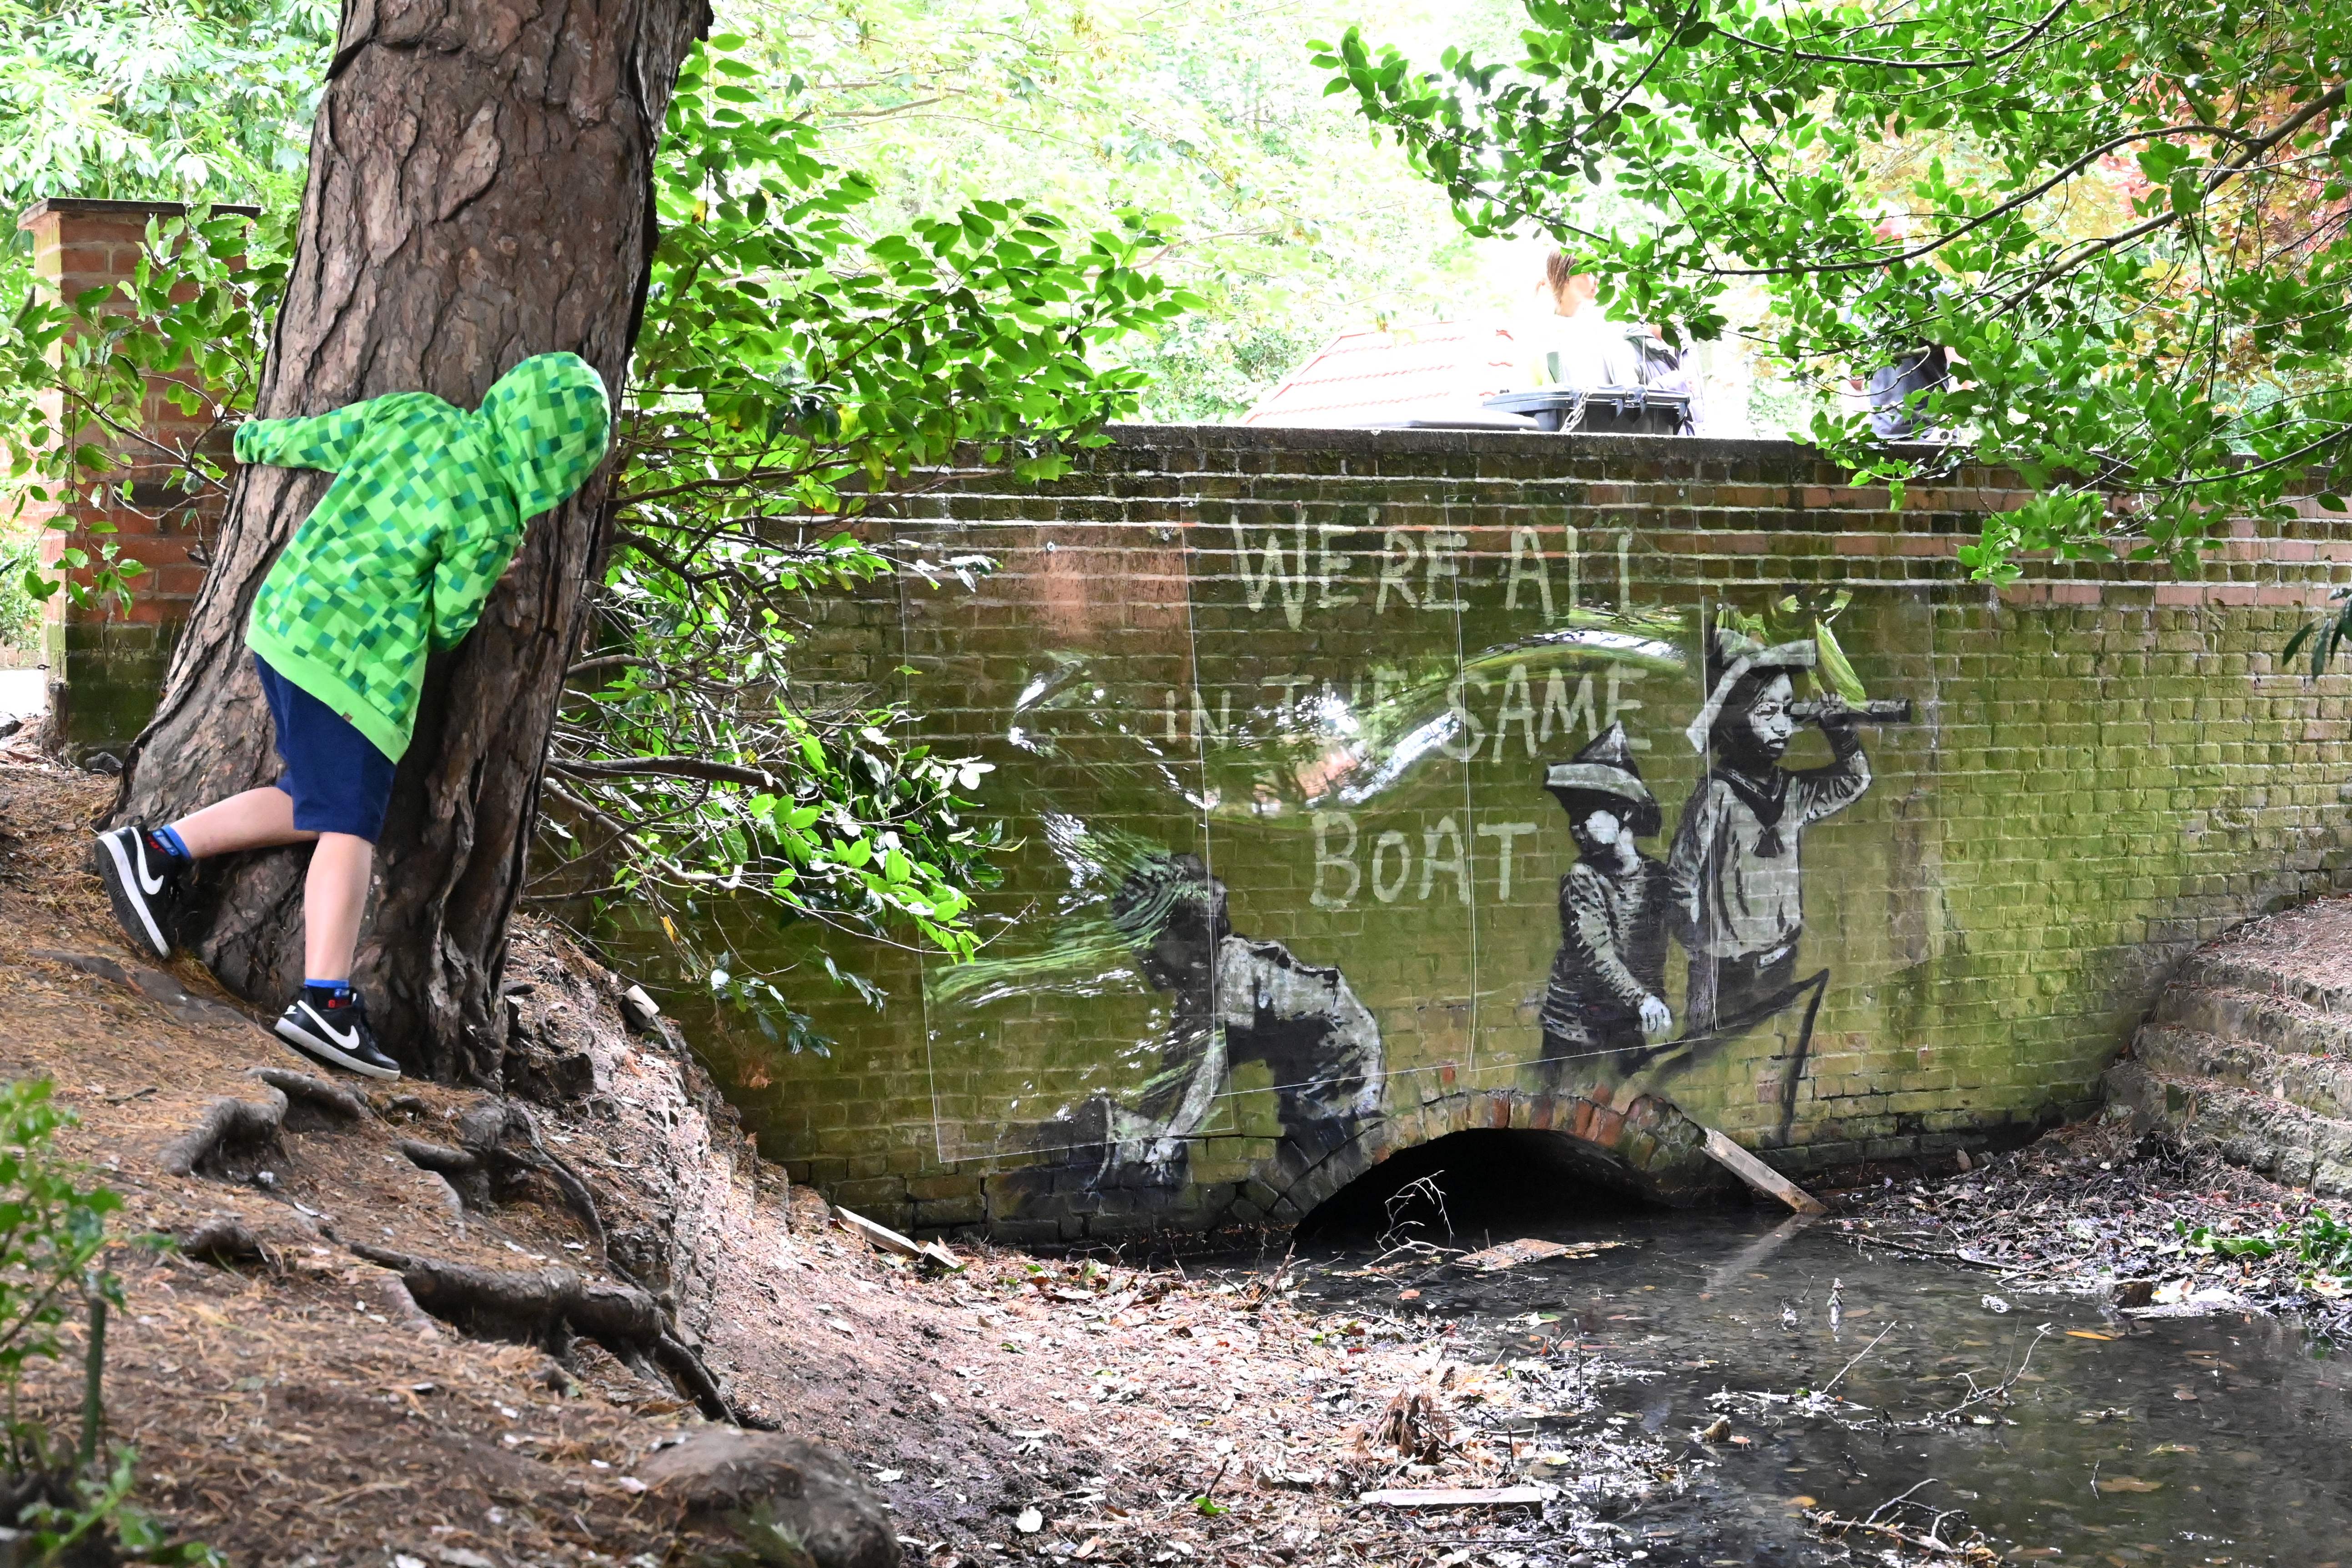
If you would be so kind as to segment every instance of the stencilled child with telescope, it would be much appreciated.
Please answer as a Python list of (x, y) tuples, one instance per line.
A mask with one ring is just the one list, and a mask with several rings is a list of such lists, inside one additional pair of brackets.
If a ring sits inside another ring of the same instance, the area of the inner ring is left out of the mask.
[[(1798, 978), (1803, 917), (1801, 845), (1807, 829), (1860, 799), (1873, 781), (1861, 728), (1910, 720), (1908, 700), (1868, 701), (1826, 624), (1846, 601), (1843, 593), (1811, 619), (1811, 635), (1772, 642), (1765, 622), (1725, 612), (1706, 629), (1704, 704), (1685, 732), (1706, 768), (1682, 809), (1661, 878), (1654, 861), (1628, 853), (1640, 813), (1618, 810), (1626, 826), (1624, 895), (1605, 900), (1571, 899), (1573, 874), (1562, 885), (1563, 943), (1546, 997), (1546, 1058), (1612, 1055), (1617, 1074), (1675, 1072), (1706, 1049), (1800, 1005), (1803, 1014), (1783, 1067), (1781, 1133), (1786, 1134), (1829, 970)], [(1580, 757), (1551, 768), (1548, 781), (1576, 817), (1584, 803), (1558, 786), (1610, 765), (1640, 789), (1630, 756)], [(1669, 934), (1688, 959), (1678, 1031), (1664, 1018), (1662, 970)], [(1820, 727), (1832, 754), (1822, 766), (1790, 770), (1781, 763), (1801, 725)], [(1580, 832), (1580, 865), (1611, 871), (1615, 864)], [(1825, 694), (1800, 700), (1794, 679), (1802, 673)], [(1580, 1030), (1563, 1029), (1552, 1016), (1591, 1020)], [(1655, 881), (1629, 879), (1645, 865)], [(1800, 610), (1793, 597), (1774, 608)]]

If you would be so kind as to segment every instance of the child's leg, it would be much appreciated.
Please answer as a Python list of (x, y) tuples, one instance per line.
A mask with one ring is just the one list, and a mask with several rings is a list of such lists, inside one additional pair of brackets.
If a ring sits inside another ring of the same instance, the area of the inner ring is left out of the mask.
[(294, 827), (294, 801), (287, 792), (274, 785), (247, 791), (212, 805), (171, 825), (191, 858), (199, 858), (246, 849), (273, 847), (312, 841), (320, 835)]
[(369, 890), (373, 846), (368, 839), (343, 833), (327, 832), (309, 836), (317, 838), (305, 885), (306, 980), (311, 983), (347, 981), (351, 975), (356, 941)]

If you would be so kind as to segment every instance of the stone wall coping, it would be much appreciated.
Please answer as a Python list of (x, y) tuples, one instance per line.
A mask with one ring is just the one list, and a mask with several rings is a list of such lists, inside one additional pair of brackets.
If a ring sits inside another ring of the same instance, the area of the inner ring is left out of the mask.
[[(1220, 450), (1389, 455), (1432, 454), (1520, 458), (1534, 452), (1554, 451), (1567, 457), (1614, 457), (1675, 463), (1737, 460), (1777, 457), (1804, 462), (1826, 462), (1826, 456), (1807, 444), (1785, 438), (1730, 437), (1636, 434), (1367, 427), (1271, 426), (1202, 423), (1175, 425), (1115, 424), (1102, 427), (1116, 447), (1139, 449), (1187, 446)], [(1940, 448), (1916, 442), (1893, 447), (1897, 455), (1924, 458), (1936, 457)]]
[[(54, 197), (38, 200), (18, 216), (17, 227), (28, 228), (45, 216), (173, 216), (185, 215), (190, 209), (189, 204), (160, 200), (152, 201)], [(260, 206), (243, 204), (218, 203), (210, 205), (214, 213), (257, 217), (262, 214)]]
[[(1808, 442), (1782, 437), (1736, 437), (1501, 430), (1454, 430), (1371, 426), (1265, 426), (1206, 423), (1165, 425), (1132, 423), (1105, 426), (1111, 450), (1138, 452), (1187, 447), (1203, 452), (1318, 455), (1395, 458), (1422, 456), (1518, 460), (1532, 453), (1557, 457), (1562, 463), (1608, 461), (1630, 466), (1612, 477), (1637, 483), (1641, 479), (1720, 478), (1718, 470), (1736, 467), (1789, 476), (1790, 484), (1853, 486), (1853, 475)], [(1919, 492), (1960, 489), (2017, 491), (2032, 489), (2015, 470), (1961, 453), (1951, 471), (1906, 482)], [(1931, 462), (1950, 454), (1930, 443), (1896, 443), (1885, 448), (1889, 455)], [(2314, 468), (2289, 499), (2310, 499), (2335, 482), (2324, 470)], [(1884, 490), (1887, 481), (1875, 479), (1858, 488)], [(1825, 478), (1823, 469), (1835, 469), (1835, 480)]]

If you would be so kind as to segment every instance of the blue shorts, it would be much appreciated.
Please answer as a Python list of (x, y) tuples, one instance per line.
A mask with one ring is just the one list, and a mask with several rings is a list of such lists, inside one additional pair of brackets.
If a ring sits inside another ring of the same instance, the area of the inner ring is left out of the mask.
[(293, 799), (293, 826), (299, 830), (346, 834), (374, 843), (381, 837), (396, 765), (349, 721), (314, 696), (288, 680), (257, 654), (254, 660), (276, 725), (276, 748), (285, 766), (276, 786)]

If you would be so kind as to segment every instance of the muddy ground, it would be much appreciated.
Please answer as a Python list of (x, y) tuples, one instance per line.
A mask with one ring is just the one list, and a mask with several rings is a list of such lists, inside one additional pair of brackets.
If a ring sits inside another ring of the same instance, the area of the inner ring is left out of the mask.
[[(1023, 1557), (1108, 1563), (1549, 1565), (1638, 1562), (1640, 1535), (1612, 1522), (1711, 1463), (1704, 1439), (1608, 1427), (1536, 1447), (1499, 1432), (1516, 1417), (1591, 1409), (1612, 1369), (1538, 1342), (1504, 1357), (1465, 1357), (1447, 1329), (1384, 1314), (1331, 1315), (1293, 1298), (1280, 1253), (1159, 1268), (968, 1247), (955, 1273), (870, 1249), (757, 1156), (699, 1067), (663, 1035), (631, 1035), (616, 1005), (624, 984), (546, 928), (520, 927), (511, 964), (509, 1087), (549, 1162), (484, 1184), (421, 1169), (403, 1144), (453, 1145), (492, 1097), (429, 1084), (360, 1085), (366, 1113), (347, 1121), (297, 1102), (279, 1140), (172, 1175), (167, 1153), (220, 1099), (266, 1100), (254, 1068), (306, 1067), (184, 960), (167, 975), (145, 966), (118, 935), (85, 851), (111, 782), (54, 767), (21, 748), (0, 752), (0, 1076), (47, 1076), (80, 1121), (67, 1146), (126, 1196), (123, 1230), (188, 1238), (208, 1222), (236, 1218), (263, 1255), (225, 1263), (124, 1244), (110, 1255), (130, 1295), (107, 1364), (110, 1436), (138, 1447), (142, 1504), (239, 1563), (520, 1565), (676, 1561), (677, 1531), (634, 1475), (647, 1456), (703, 1420), (690, 1387), (587, 1342), (503, 1343), (512, 1325), (423, 1314), (385, 1257), (642, 1282), (741, 1415), (824, 1443), (860, 1466), (892, 1512), (908, 1563), (950, 1568)], [(2294, 1198), (2226, 1168), (2153, 1164), (2095, 1128), (1945, 1181), (1880, 1186), (1848, 1221), (1856, 1240), (2083, 1282), (2147, 1273), (2169, 1218), (2234, 1204), (2249, 1226), (2296, 1208)], [(1532, 1501), (1444, 1510), (1363, 1504), (1367, 1490), (1535, 1486)], [(77, 1405), (76, 1365), (36, 1366), (31, 1408), (63, 1427)]]
[[(122, 1231), (188, 1238), (209, 1221), (235, 1217), (264, 1256), (229, 1264), (124, 1244), (110, 1255), (131, 1303), (111, 1334), (106, 1382), (109, 1436), (138, 1447), (142, 1504), (241, 1564), (658, 1563), (676, 1537), (632, 1471), (701, 1418), (688, 1390), (579, 1340), (560, 1355), (420, 1314), (383, 1256), (646, 1281), (742, 1414), (827, 1444), (862, 1467), (890, 1508), (909, 1563), (945, 1568), (1014, 1556), (1108, 1563), (1460, 1562), (1466, 1539), (1545, 1537), (1542, 1562), (1623, 1560), (1598, 1510), (1676, 1479), (1685, 1458), (1657, 1444), (1594, 1447), (1538, 1506), (1419, 1513), (1349, 1506), (1355, 1493), (1382, 1486), (1486, 1486), (1520, 1479), (1529, 1457), (1477, 1435), (1478, 1412), (1574, 1403), (1591, 1368), (1463, 1366), (1425, 1324), (1316, 1315), (1287, 1299), (1276, 1256), (1203, 1272), (967, 1249), (961, 1272), (939, 1272), (866, 1247), (754, 1154), (699, 1068), (658, 1037), (630, 1035), (615, 1005), (623, 984), (545, 929), (520, 929), (508, 982), (516, 1022), (509, 1071), (546, 1153), (586, 1183), (604, 1242), (552, 1177), (530, 1173), (469, 1198), (404, 1154), (403, 1142), (446, 1146), (489, 1096), (436, 1085), (341, 1083), (368, 1101), (357, 1121), (292, 1111), (279, 1141), (174, 1176), (166, 1155), (218, 1100), (266, 1100), (256, 1068), (305, 1068), (189, 961), (159, 973), (120, 939), (85, 850), (111, 784), (16, 752), (0, 755), (0, 1076), (49, 1078), (80, 1121), (65, 1144), (126, 1197)], [(78, 1366), (36, 1364), (28, 1403), (62, 1429), (76, 1407)]]

